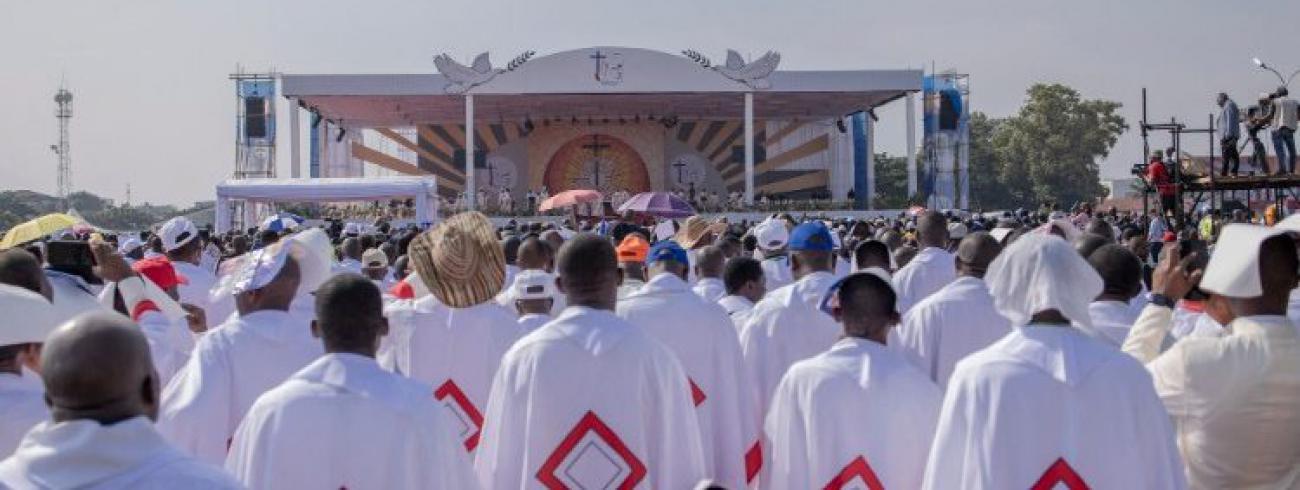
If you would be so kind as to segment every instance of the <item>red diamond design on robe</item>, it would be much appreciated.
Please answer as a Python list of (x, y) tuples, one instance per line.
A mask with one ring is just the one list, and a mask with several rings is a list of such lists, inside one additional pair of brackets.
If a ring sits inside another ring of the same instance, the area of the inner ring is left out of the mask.
[(883, 490), (884, 487), (871, 467), (864, 457), (859, 455), (847, 465), (825, 486), (825, 490), (865, 489), (874, 490)]
[(1057, 487), (1058, 483), (1063, 485), (1070, 490), (1088, 490), (1090, 488), (1079, 474), (1062, 458), (1058, 458), (1045, 472), (1035, 484), (1031, 488), (1031, 490), (1051, 490)]
[(744, 458), (746, 470), (747, 483), (752, 483), (761, 470), (763, 461), (761, 441), (756, 441), (745, 454)]
[(435, 399), (443, 403), (462, 424), (461, 435), (466, 450), (470, 452), (474, 451), (479, 441), (483, 424), (483, 418), (480, 412), (453, 380), (449, 379), (436, 389), (434, 393)]
[(552, 490), (569, 489), (609, 489), (630, 490), (643, 480), (647, 472), (645, 465), (625, 444), (610, 427), (605, 424), (595, 413), (588, 411), (559, 444), (541, 466), (536, 476), (545, 487)]
[(693, 380), (688, 377), (689, 384), (693, 401), (696, 407), (700, 406), (707, 398), (706, 394), (702, 390)]

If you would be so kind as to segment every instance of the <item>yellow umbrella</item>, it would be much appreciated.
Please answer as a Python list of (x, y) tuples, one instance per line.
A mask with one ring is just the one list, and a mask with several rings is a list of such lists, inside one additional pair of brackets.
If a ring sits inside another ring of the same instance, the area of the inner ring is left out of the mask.
[(15, 226), (8, 231), (0, 242), (0, 249), (7, 249), (20, 244), (39, 239), (45, 236), (50, 235), (69, 228), (82, 221), (72, 216), (61, 213), (53, 213), (33, 219)]

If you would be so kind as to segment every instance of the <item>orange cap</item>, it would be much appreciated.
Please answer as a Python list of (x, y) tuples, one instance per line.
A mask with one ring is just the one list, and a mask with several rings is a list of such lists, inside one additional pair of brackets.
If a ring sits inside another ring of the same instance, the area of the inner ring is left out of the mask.
[(630, 234), (623, 239), (616, 249), (619, 262), (645, 262), (649, 248), (649, 243), (638, 234)]

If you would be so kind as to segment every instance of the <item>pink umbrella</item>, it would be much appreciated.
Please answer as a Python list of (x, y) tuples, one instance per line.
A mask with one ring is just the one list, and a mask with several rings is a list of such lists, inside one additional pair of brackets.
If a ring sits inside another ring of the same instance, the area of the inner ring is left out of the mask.
[(572, 206), (583, 203), (594, 202), (598, 202), (602, 200), (603, 196), (600, 192), (593, 190), (585, 190), (579, 189), (561, 192), (542, 201), (539, 206), (538, 211), (544, 211), (564, 207)]

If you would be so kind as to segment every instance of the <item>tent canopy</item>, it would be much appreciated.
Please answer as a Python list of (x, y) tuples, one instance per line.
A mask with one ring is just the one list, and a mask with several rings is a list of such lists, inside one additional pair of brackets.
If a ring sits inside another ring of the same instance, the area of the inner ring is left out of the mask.
[(237, 200), (258, 203), (287, 202), (337, 202), (411, 198), (415, 200), (416, 221), (422, 223), (431, 222), (437, 211), (436, 190), (436, 181), (434, 176), (396, 176), (398, 177), (269, 179), (233, 179), (222, 182), (216, 186), (217, 202), (216, 232), (223, 233), (232, 227), (230, 201)]

